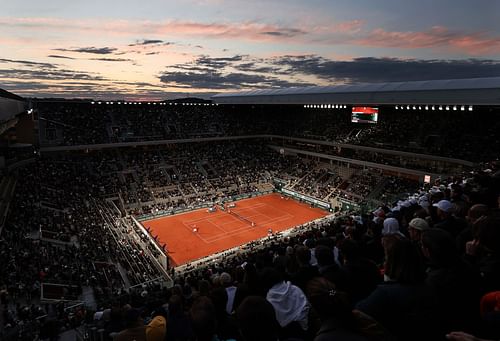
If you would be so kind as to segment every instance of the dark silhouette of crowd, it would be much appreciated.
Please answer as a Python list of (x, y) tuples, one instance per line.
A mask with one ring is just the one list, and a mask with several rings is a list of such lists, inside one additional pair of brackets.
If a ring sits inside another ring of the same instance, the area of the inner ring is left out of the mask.
[[(500, 154), (497, 132), (500, 128), (495, 111), (489, 108), (475, 107), (473, 113), (467, 110), (443, 110), (433, 111), (424, 109), (408, 111), (397, 110), (393, 107), (382, 107), (380, 111), (378, 123), (374, 124), (351, 123), (351, 108), (339, 109), (313, 109), (300, 106), (274, 106), (272, 116), (266, 106), (251, 105), (216, 105), (212, 103), (180, 103), (140, 102), (125, 104), (120, 102), (52, 101), (40, 101), (35, 104), (40, 118), (40, 137), (42, 145), (73, 145), (179, 139), (207, 137), (265, 134), (299, 137), (419, 153), (444, 156), (473, 161), (493, 160)], [(363, 157), (390, 163), (399, 162), (389, 157), (364, 153)], [(411, 167), (421, 167), (420, 163), (407, 161)]]

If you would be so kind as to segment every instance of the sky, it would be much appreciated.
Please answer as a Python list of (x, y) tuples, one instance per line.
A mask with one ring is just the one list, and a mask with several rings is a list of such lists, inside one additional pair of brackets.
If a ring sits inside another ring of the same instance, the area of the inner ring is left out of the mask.
[(24, 97), (50, 97), (143, 100), (154, 100), (190, 96), (204, 97), (219, 92), (275, 88), (383, 82), (500, 76), (500, 0), (256, 0), (120, 0), (44, 0), (0, 0), (0, 87)]

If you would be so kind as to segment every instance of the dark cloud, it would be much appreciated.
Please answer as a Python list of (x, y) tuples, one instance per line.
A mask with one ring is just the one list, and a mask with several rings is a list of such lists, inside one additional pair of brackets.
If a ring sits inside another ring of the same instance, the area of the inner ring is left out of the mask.
[(421, 80), (452, 79), (500, 76), (500, 61), (492, 60), (479, 60), (475, 59), (465, 60), (427, 60), (384, 58), (356, 58), (350, 61), (335, 61), (312, 55), (286, 56), (272, 60), (273, 64), (284, 68), (282, 73), (289, 74), (297, 74), (310, 75), (327, 80), (344, 80), (351, 83), (362, 82), (414, 81)]
[(244, 56), (240, 55), (236, 55), (231, 57), (211, 57), (204, 55), (197, 58), (194, 62), (194, 64), (200, 66), (215, 69), (219, 69), (231, 65), (235, 63), (243, 60)]
[(63, 48), (53, 49), (57, 51), (70, 52), (85, 53), (94, 54), (111, 54), (117, 50), (116, 48), (108, 47), (103, 47), (99, 48), (95, 47), (84, 47), (80, 48), (68, 49)]
[(64, 59), (68, 59), (72, 60), (76, 59), (76, 58), (60, 55), (49, 55), (46, 57), (55, 58)]
[(132, 62), (134, 61), (130, 59), (118, 58), (92, 58), (88, 60), (92, 60), (98, 61), (115, 62)]
[(21, 64), (32, 67), (54, 68), (56, 68), (58, 64), (46, 63), (37, 62), (21, 60), (16, 60), (0, 58), (0, 62), (3, 63), (12, 63)]
[(266, 73), (276, 73), (281, 71), (280, 68), (271, 66), (260, 66), (258, 63), (254, 62), (249, 62), (245, 63), (239, 64), (232, 66), (235, 68), (241, 71), (249, 72)]
[(0, 69), (0, 78), (20, 79), (25, 80), (32, 80), (36, 79), (41, 80), (104, 80), (103, 77), (84, 72), (70, 70), (58, 69), (49, 69), (45, 70), (41, 69)]
[(155, 55), (161, 53), (159, 52), (149, 52), (144, 55)]
[(201, 73), (173, 71), (175, 72), (165, 72), (160, 77), (161, 81), (171, 87), (189, 88), (212, 89), (216, 90), (225, 89), (265, 88), (294, 87), (311, 85), (310, 83), (298, 82), (291, 82), (273, 77), (269, 77), (264, 75), (237, 73), (233, 73), (223, 74), (219, 72)]
[(263, 32), (260, 34), (269, 36), (278, 37), (290, 38), (305, 34), (307, 33), (307, 32), (297, 29), (282, 29), (284, 30), (276, 31), (269, 31)]
[(163, 42), (163, 40), (148, 39), (144, 39), (142, 40), (136, 40), (136, 42), (132, 44), (129, 44), (129, 46), (136, 46), (147, 45), (158, 44), (162, 44)]

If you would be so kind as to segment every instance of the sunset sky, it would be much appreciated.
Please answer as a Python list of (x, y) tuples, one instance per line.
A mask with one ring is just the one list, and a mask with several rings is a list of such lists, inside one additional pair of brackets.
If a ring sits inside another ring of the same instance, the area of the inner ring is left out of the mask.
[(0, 0), (0, 87), (22, 96), (44, 96), (122, 99), (163, 99), (189, 95), (203, 95), (225, 91), (353, 83), (500, 76), (500, 1), (494, 0), (307, 0), (162, 0), (84, 0), (23, 0)]

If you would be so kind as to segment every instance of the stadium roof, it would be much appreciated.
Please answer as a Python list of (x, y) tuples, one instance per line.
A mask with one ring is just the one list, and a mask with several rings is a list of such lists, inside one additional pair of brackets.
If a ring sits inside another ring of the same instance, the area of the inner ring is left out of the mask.
[(4, 90), (0, 89), (0, 123), (11, 119), (17, 115), (23, 112), (27, 109), (27, 102), (21, 97)]
[(402, 82), (370, 83), (350, 85), (328, 86), (259, 90), (216, 94), (212, 98), (216, 103), (227, 104), (352, 104), (383, 105), (414, 104), (453, 104), (476, 105), (500, 105), (500, 77), (485, 78), (438, 80)]

